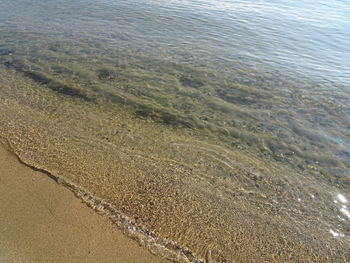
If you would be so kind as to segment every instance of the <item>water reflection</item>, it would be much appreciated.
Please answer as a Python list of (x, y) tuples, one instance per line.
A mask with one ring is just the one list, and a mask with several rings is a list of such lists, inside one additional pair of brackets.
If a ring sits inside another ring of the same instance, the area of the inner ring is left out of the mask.
[(340, 202), (345, 203), (347, 203), (348, 202), (344, 195), (339, 193), (337, 196)]
[[(337, 215), (338, 219), (343, 223), (336, 225), (339, 227), (343, 225), (344, 222), (345, 224), (346, 219), (342, 216), (345, 216), (349, 218), (350, 220), (350, 212), (349, 212), (346, 204), (348, 201), (346, 197), (343, 194), (339, 193), (335, 196), (338, 198), (332, 201), (336, 204), (337, 204), (338, 211), (342, 214), (340, 216), (338, 212)], [(338, 230), (330, 229), (329, 232), (335, 237), (345, 237), (346, 235)]]
[(342, 233), (339, 233), (335, 231), (332, 229), (330, 229), (330, 233), (335, 237), (343, 237), (346, 236)]

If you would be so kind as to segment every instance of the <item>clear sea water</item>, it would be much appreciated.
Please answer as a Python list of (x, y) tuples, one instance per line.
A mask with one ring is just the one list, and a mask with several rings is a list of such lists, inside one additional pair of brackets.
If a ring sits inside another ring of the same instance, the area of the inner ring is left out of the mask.
[(143, 229), (145, 237), (139, 238), (141, 244), (157, 243), (156, 253), (164, 255), (176, 254), (176, 261), (186, 260), (201, 262), (210, 254), (217, 262), (345, 262), (350, 260), (350, 236), (348, 201), (350, 193), (350, 3), (346, 1), (268, 1), (190, 0), (186, 1), (134, 0), (129, 1), (105, 0), (19, 0), (15, 1), (1, 0), (0, 7), (1, 127), (1, 136), (13, 144), (14, 151), (27, 162), (46, 170), (113, 206), (120, 215), (130, 218), (130, 223), (120, 225)]

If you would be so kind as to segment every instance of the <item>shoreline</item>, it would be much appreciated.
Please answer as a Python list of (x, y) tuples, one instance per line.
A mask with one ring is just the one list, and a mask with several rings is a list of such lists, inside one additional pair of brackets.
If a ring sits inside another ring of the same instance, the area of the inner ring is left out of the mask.
[(32, 170), (19, 162), (14, 154), (7, 150), (5, 146), (0, 143), (0, 197), (2, 201), (0, 205), (1, 214), (0, 219), (0, 261), (5, 262), (108, 262), (138, 262), (142, 263), (153, 262), (170, 262), (155, 256), (141, 246), (134, 240), (126, 236), (107, 218), (98, 214), (79, 199), (68, 189), (59, 185), (53, 180), (41, 172)]
[[(324, 223), (340, 223), (333, 209), (330, 219), (320, 217), (319, 211), (329, 200), (333, 206), (332, 192), (339, 192), (305, 174), (295, 173), (291, 168), (261, 159), (242, 150), (231, 151), (222, 145), (195, 133), (188, 134), (156, 122), (137, 121), (131, 112), (103, 103), (93, 104), (58, 94), (11, 71), (5, 71), (0, 77), (1, 95), (0, 136), (13, 154), (16, 161), (28, 169), (39, 172), (58, 188), (65, 188), (88, 207), (92, 207), (92, 213), (101, 214), (129, 238), (136, 239), (143, 249), (174, 262), (201, 262), (210, 261), (209, 253), (215, 262), (292, 262), (301, 261), (326, 262), (332, 261), (348, 262), (347, 237), (335, 238), (327, 227), (322, 227)], [(15, 252), (22, 251), (0, 240), (0, 251), (7, 249), (8, 258), (15, 258)], [(20, 179), (11, 187), (5, 187), (4, 193), (13, 188), (19, 193), (24, 180)], [(63, 196), (57, 195), (54, 203), (58, 215), (62, 215), (62, 208), (57, 208), (56, 204)], [(18, 172), (7, 168), (10, 175), (16, 179)], [(346, 233), (346, 228), (336, 227), (335, 232)], [(51, 200), (50, 194), (46, 194), (44, 205)], [(46, 207), (41, 203), (37, 215)], [(18, 216), (27, 208), (17, 210)], [(8, 198), (5, 202), (11, 205), (12, 199)], [(317, 198), (309, 197), (317, 192)], [(13, 200), (22, 200), (17, 196)]]

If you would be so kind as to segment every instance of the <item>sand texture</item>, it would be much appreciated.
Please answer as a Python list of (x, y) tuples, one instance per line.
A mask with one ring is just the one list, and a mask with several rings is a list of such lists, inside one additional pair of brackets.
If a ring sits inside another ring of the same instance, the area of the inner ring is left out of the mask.
[(38, 263), (43, 262), (131, 262), (140, 263), (153, 262), (158, 263), (167, 261), (156, 257), (146, 250), (140, 247), (137, 242), (127, 237), (106, 218), (100, 215), (77, 199), (72, 192), (55, 182), (44, 174), (34, 171), (18, 162), (15, 156), (10, 153), (4, 146), (0, 144), (0, 258), (0, 262), (34, 262)]

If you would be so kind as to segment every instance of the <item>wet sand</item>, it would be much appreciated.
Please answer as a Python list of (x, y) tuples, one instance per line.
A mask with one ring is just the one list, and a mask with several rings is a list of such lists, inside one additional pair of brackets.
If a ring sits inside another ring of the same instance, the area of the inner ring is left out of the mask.
[(34, 171), (18, 162), (15, 156), (8, 151), (4, 145), (0, 144), (0, 262), (53, 262), (133, 262), (138, 263), (155, 262), (169, 262), (163, 259), (156, 257), (146, 250), (140, 247), (137, 242), (127, 237), (106, 218), (100, 215), (84, 204), (70, 191), (52, 180), (42, 173)]

